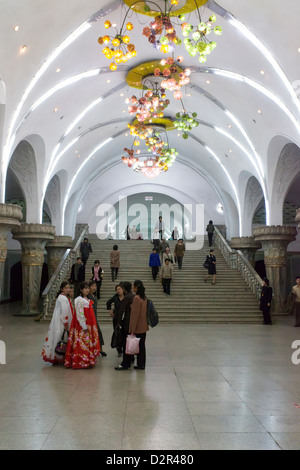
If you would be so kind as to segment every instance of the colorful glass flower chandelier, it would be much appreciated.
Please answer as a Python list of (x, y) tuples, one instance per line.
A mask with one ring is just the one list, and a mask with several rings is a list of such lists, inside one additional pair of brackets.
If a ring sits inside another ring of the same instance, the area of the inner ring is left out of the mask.
[[(163, 66), (162, 71), (158, 66), (154, 71), (154, 75), (157, 77), (162, 77), (165, 79), (161, 82), (161, 86), (165, 89), (169, 91), (174, 92), (174, 98), (178, 100), (182, 98), (181, 87), (190, 83), (190, 79), (191, 69), (186, 69), (184, 70), (176, 64), (174, 58), (170, 57), (167, 59), (162, 59), (159, 64)], [(177, 57), (177, 62), (180, 63), (183, 61), (183, 56)]]
[(169, 170), (169, 168), (174, 162), (178, 154), (177, 149), (169, 147), (167, 136), (163, 137), (162, 133), (166, 131), (164, 129), (160, 129), (155, 126), (150, 125), (147, 127), (151, 127), (151, 131), (145, 139), (145, 146), (148, 147), (148, 154), (147, 154), (139, 149), (135, 151), (133, 147), (139, 147), (140, 143), (137, 138), (134, 141), (131, 149), (125, 148), (124, 151), (128, 154), (122, 157), (122, 161), (130, 168), (132, 168), (136, 171), (140, 172), (149, 177), (154, 177)]
[[(123, 64), (138, 54), (127, 32), (133, 31), (133, 24), (128, 21), (124, 34), (123, 32), (128, 15), (133, 12), (150, 16), (154, 16), (154, 20), (144, 27), (142, 35), (147, 38), (149, 43), (158, 51), (165, 54), (174, 52), (176, 47), (184, 43), (186, 49), (191, 57), (199, 56), (199, 61), (202, 63), (206, 62), (208, 55), (216, 48), (217, 43), (208, 39), (209, 34), (213, 32), (217, 35), (222, 35), (222, 30), (221, 26), (212, 26), (216, 21), (216, 16), (212, 14), (206, 22), (202, 20), (199, 8), (207, 3), (207, 0), (186, 0), (186, 6), (178, 10), (173, 9), (180, 4), (179, 0), (164, 0), (165, 6), (164, 11), (157, 2), (153, 1), (143, 0), (134, 1), (130, 0), (123, 0), (128, 7), (121, 29), (113, 36), (105, 35), (98, 38), (99, 45), (105, 44), (103, 51), (107, 59), (113, 59), (109, 67), (113, 71), (117, 70), (119, 64)], [(185, 13), (190, 13), (195, 10), (199, 23), (194, 25), (185, 21)], [(109, 29), (113, 26), (108, 19), (104, 24), (105, 29)], [(181, 32), (184, 40), (181, 39), (176, 31), (176, 26)], [(111, 47), (107, 46), (111, 43)]]
[[(98, 37), (98, 43), (101, 45), (106, 45), (102, 51), (107, 59), (113, 60), (110, 65), (110, 71), (116, 71), (119, 64), (124, 64), (130, 59), (137, 55), (134, 44), (130, 42), (131, 40), (127, 33), (133, 30), (134, 28), (131, 22), (128, 22), (126, 25), (125, 33), (123, 33), (124, 25), (126, 18), (125, 16), (123, 24), (119, 32), (116, 28), (116, 34), (112, 36), (107, 35)], [(106, 20), (104, 24), (105, 29), (109, 29), (113, 27), (110, 21)], [(107, 46), (111, 43), (110, 47)]]
[[(209, 34), (213, 32), (217, 35), (222, 35), (222, 29), (219, 25), (214, 27), (212, 26), (216, 21), (216, 16), (214, 15), (210, 16), (208, 21), (204, 22), (201, 19), (200, 14), (198, 9), (199, 21), (200, 21), (198, 25), (194, 26), (192, 24), (185, 22), (182, 23), (182, 33), (185, 38), (184, 43), (186, 49), (191, 57), (199, 56), (199, 62), (204, 64), (207, 60), (207, 56), (217, 47), (217, 43), (214, 41), (209, 41), (207, 37)], [(184, 21), (183, 15), (180, 19)]]
[(140, 98), (138, 98), (134, 95), (126, 100), (126, 102), (129, 106), (128, 105), (128, 110), (131, 115), (135, 114), (138, 121), (143, 122), (149, 119), (154, 118), (162, 118), (164, 115), (164, 110), (169, 106), (170, 102), (168, 99), (166, 99), (165, 89), (160, 87), (157, 83), (150, 82), (151, 84), (151, 89), (147, 89), (146, 93)]

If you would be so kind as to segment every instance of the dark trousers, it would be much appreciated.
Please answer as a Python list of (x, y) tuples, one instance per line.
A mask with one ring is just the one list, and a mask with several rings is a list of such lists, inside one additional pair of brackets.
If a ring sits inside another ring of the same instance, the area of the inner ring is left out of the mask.
[[(136, 335), (137, 338), (140, 338), (139, 347), (139, 354), (137, 354), (137, 366), (140, 368), (145, 368), (146, 362), (146, 350), (145, 345), (146, 335), (146, 331), (145, 333), (137, 334)], [(126, 351), (126, 341), (128, 332), (125, 336), (125, 340), (123, 346), (123, 360), (121, 364), (123, 368), (129, 368), (134, 361), (134, 355), (127, 355), (125, 351)]]
[(171, 279), (165, 278), (163, 278), (162, 281), (164, 293), (168, 294), (169, 295), (170, 295), (170, 291)]
[[(117, 324), (117, 320), (116, 317), (113, 317), (113, 329), (115, 329), (118, 323)], [(122, 354), (123, 350), (123, 347), (121, 346), (116, 348), (118, 353), (118, 354)]]
[(100, 290), (102, 282), (101, 280), (99, 281), (93, 281), (96, 282), (97, 290), (97, 299), (100, 299)]
[(270, 313), (270, 309), (271, 308), (267, 307), (263, 309), (262, 314), (263, 312), (264, 324), (272, 324), (272, 322)]
[(214, 233), (208, 233), (209, 246), (211, 247), (212, 246), (213, 234)]
[(295, 325), (293, 326), (300, 327), (300, 302), (295, 302)]
[(183, 257), (181, 256), (177, 256), (178, 268), (181, 269), (182, 269), (182, 267)]
[(153, 280), (156, 280), (159, 270), (159, 267), (157, 266), (152, 266), (152, 276)]
[(117, 280), (118, 270), (119, 268), (111, 268), (112, 280), (113, 282), (116, 278)]

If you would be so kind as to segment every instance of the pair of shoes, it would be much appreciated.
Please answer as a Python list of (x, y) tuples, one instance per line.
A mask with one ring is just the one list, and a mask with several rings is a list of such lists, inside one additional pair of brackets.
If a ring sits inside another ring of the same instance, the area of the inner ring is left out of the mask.
[(142, 367), (134, 366), (134, 369), (137, 370), (145, 370), (145, 367)]
[(100, 352), (101, 356), (106, 357), (107, 355), (108, 354), (104, 351), (102, 351)]
[(115, 366), (115, 370), (129, 370), (129, 368), (125, 368), (121, 365), (120, 365), (116, 367)]

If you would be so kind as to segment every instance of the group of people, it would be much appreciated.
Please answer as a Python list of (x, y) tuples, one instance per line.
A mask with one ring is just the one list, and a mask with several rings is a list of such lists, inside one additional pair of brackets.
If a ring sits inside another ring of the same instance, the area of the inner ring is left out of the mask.
[[(54, 365), (63, 365), (67, 368), (78, 369), (85, 369), (95, 365), (100, 355), (107, 356), (103, 349), (104, 342), (102, 333), (97, 320), (97, 308), (96, 287), (95, 283), (88, 283), (84, 281), (80, 284), (80, 294), (73, 302), (70, 283), (66, 281), (61, 284), (57, 297), (51, 321), (42, 352), (43, 360)], [(134, 369), (144, 370), (146, 363), (146, 333), (149, 329), (147, 319), (147, 298), (145, 294), (145, 288), (142, 281), (136, 280), (133, 285), (129, 282), (119, 283), (115, 288), (115, 295), (107, 301), (107, 309), (113, 320), (113, 328), (120, 327), (122, 334), (122, 340), (118, 348), (118, 356), (123, 355), (122, 363), (114, 369), (119, 370), (128, 370), (134, 362), (134, 356), (126, 352), (126, 340), (128, 335), (135, 335), (139, 340), (139, 352), (136, 356), (137, 362)], [(66, 342), (66, 349), (64, 355), (57, 351), (57, 346), (62, 342)]]
[(169, 244), (167, 240), (164, 237), (161, 242), (159, 240), (155, 239), (152, 240), (153, 244), (153, 248), (152, 252), (149, 257), (149, 267), (151, 268), (153, 281), (156, 281), (160, 269), (160, 278), (163, 288), (163, 290), (166, 295), (170, 295), (171, 291), (171, 283), (173, 276), (173, 269), (177, 262), (179, 270), (182, 270), (183, 259), (185, 252), (185, 245), (183, 239), (179, 239), (175, 245), (174, 254), (171, 252)]
[[(84, 281), (80, 283), (80, 295), (73, 301), (70, 282), (66, 281), (61, 284), (60, 289), (57, 295), (55, 306), (42, 353), (43, 360), (54, 365), (63, 364), (66, 368), (79, 369), (85, 369), (96, 364), (99, 355), (107, 356), (101, 348), (104, 344), (102, 334), (99, 326), (97, 322), (96, 310), (97, 302), (95, 297), (96, 285), (92, 283), (88, 283)], [(66, 343), (66, 349), (63, 355), (56, 349), (60, 342)], [(67, 334), (67, 342), (65, 337)]]

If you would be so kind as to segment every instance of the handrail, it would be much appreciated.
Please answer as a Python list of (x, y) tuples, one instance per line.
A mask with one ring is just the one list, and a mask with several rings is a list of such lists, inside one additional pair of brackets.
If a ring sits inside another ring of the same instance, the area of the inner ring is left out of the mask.
[(215, 240), (217, 245), (229, 267), (232, 269), (237, 269), (241, 274), (243, 278), (255, 296), (259, 299), (261, 294), (261, 290), (263, 283), (261, 278), (255, 270), (251, 264), (245, 256), (240, 250), (235, 250), (231, 248), (220, 232), (216, 226), (215, 231), (216, 235)]
[(56, 296), (60, 286), (63, 281), (68, 277), (68, 272), (70, 274), (71, 268), (75, 261), (76, 254), (78, 251), (81, 243), (83, 239), (88, 232), (88, 225), (84, 225), (77, 239), (73, 248), (66, 249), (66, 250), (60, 262), (55, 271), (51, 277), (47, 285), (42, 294), (43, 302), (43, 310), (42, 314), (35, 318), (36, 321), (43, 320), (47, 320), (49, 316), (49, 310)]

